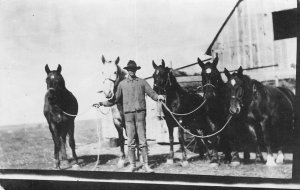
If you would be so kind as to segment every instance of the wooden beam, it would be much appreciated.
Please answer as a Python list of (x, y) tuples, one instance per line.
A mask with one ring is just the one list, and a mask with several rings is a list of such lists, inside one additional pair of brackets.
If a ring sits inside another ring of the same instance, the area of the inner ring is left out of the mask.
[(243, 0), (239, 0), (234, 7), (228, 16), (219, 30), (213, 40), (210, 45), (206, 51), (205, 55), (206, 54), (207, 55), (211, 55), (211, 51), (214, 44), (217, 39), (225, 26), (233, 14), (235, 10)]

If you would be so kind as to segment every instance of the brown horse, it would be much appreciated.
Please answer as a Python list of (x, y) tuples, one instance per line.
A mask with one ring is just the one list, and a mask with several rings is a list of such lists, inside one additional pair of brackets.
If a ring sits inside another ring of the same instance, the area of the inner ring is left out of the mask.
[[(228, 111), (241, 121), (242, 121), (244, 125), (240, 125), (239, 129), (240, 133), (238, 135), (246, 134), (248, 128), (246, 127), (250, 122), (254, 123), (255, 133), (251, 133), (257, 136), (257, 140), (260, 146), (265, 146), (267, 150), (267, 161), (266, 165), (273, 166), (277, 163), (283, 163), (284, 156), (283, 155), (283, 147), (287, 146), (289, 139), (292, 134), (294, 115), (293, 105), (294, 97), (293, 93), (287, 89), (281, 87), (279, 88), (264, 85), (256, 80), (251, 79), (249, 76), (243, 74), (242, 66), (240, 67), (237, 73), (230, 74), (226, 69), (225, 73), (228, 79), (228, 85), (230, 89), (229, 95), (230, 95), (229, 99), (230, 103)], [(275, 160), (273, 156), (272, 149), (278, 149), (278, 155), (275, 164)]]
[(47, 75), (46, 81), (47, 85), (47, 92), (45, 96), (44, 103), (44, 116), (46, 117), (49, 127), (54, 143), (54, 157), (56, 161), (56, 168), (60, 169), (60, 161), (67, 160), (66, 149), (65, 145), (66, 143), (66, 136), (69, 135), (69, 144), (72, 150), (72, 155), (78, 165), (78, 161), (77, 156), (75, 151), (74, 128), (74, 124), (75, 116), (70, 115), (76, 115), (78, 111), (78, 105), (77, 101), (75, 97), (65, 86), (65, 82), (63, 77), (61, 74), (61, 65), (58, 65), (57, 70), (50, 70), (47, 64), (45, 68)]
[[(159, 94), (166, 95), (166, 105), (171, 112), (178, 113), (172, 116), (170, 112), (163, 106), (163, 110), (168, 128), (170, 144), (170, 152), (168, 156), (167, 161), (169, 164), (173, 164), (174, 153), (173, 146), (174, 140), (173, 133), (174, 127), (178, 127), (180, 147), (182, 154), (182, 166), (187, 166), (188, 164), (186, 152), (184, 145), (185, 141), (184, 136), (184, 129), (180, 127), (173, 117), (183, 126), (190, 130), (194, 134), (199, 134), (198, 130), (204, 135), (213, 133), (213, 130), (209, 126), (206, 119), (206, 114), (203, 108), (197, 109), (201, 106), (198, 105), (203, 105), (204, 99), (203, 97), (195, 93), (189, 93), (186, 91), (179, 85), (170, 68), (166, 67), (163, 59), (162, 64), (157, 66), (154, 61), (152, 63), (155, 70), (153, 75), (154, 83), (154, 90)], [(210, 142), (205, 138), (202, 142), (200, 138), (196, 138), (197, 144), (200, 145), (199, 148), (200, 157), (203, 157), (204, 152), (203, 141), (207, 141), (206, 145)], [(189, 112), (191, 114), (184, 114)], [(183, 115), (176, 115), (181, 114)]]

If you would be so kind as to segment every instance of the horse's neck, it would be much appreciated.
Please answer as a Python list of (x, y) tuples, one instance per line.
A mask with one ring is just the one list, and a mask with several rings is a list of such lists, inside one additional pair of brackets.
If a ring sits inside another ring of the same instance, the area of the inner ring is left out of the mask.
[(126, 72), (123, 70), (117, 65), (118, 70), (117, 74), (118, 72), (118, 76), (114, 86), (114, 93), (116, 93), (118, 85), (119, 85), (121, 81), (123, 81), (126, 77)]
[(251, 85), (252, 87), (252, 82), (251, 78), (246, 75), (245, 74), (242, 78), (244, 86), (243, 85), (244, 93), (243, 99), (244, 105), (247, 108), (250, 104), (252, 100), (252, 93), (253, 93)]
[(175, 101), (177, 101), (183, 97), (183, 96), (187, 94), (187, 92), (180, 86), (175, 77), (171, 78), (170, 77), (171, 83), (172, 84), (168, 89), (167, 87), (166, 94), (167, 104), (171, 104)]
[(225, 82), (221, 79), (220, 78), (217, 88), (217, 97), (222, 101), (224, 101), (226, 99), (226, 95), (227, 87)]

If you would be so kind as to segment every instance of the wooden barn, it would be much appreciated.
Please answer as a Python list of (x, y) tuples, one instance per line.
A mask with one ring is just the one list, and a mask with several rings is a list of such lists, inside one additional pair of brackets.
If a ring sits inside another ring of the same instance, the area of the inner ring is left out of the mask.
[[(216, 31), (216, 35), (206, 52), (207, 55), (211, 55), (213, 59), (218, 53), (219, 59), (218, 70), (223, 71), (226, 67), (229, 71), (233, 71), (241, 67), (246, 70), (243, 72), (251, 77), (270, 85), (285, 86), (289, 88), (295, 92), (296, 66), (296, 38), (290, 38), (278, 40), (274, 39), (274, 24), (273, 16), (274, 12), (282, 11), (297, 8), (297, 0), (238, 0), (235, 6), (225, 20), (219, 31)], [(177, 79), (180, 84), (189, 91), (195, 91), (200, 86), (201, 78), (200, 74), (201, 70), (197, 63), (193, 63), (174, 70), (184, 71), (184, 76), (178, 76)], [(165, 130), (155, 130), (162, 131), (166, 134), (160, 134), (155, 136), (163, 136), (164, 141), (168, 141), (167, 129), (164, 122), (161, 126)], [(150, 99), (149, 104), (153, 113), (147, 114), (153, 116), (152, 121), (155, 117), (155, 107)], [(153, 84), (152, 78), (148, 78), (149, 83)], [(211, 59), (206, 59), (203, 61), (208, 61)], [(224, 80), (227, 77), (223, 76)], [(203, 57), (201, 54), (199, 57)]]
[[(218, 54), (219, 58), (218, 70), (223, 71), (225, 67), (230, 71), (234, 71), (241, 66), (245, 69), (244, 73), (249, 75), (253, 78), (271, 85), (282, 86), (286, 86), (295, 92), (296, 64), (296, 38), (290, 38), (279, 40), (274, 39), (274, 24), (273, 16), (274, 12), (282, 11), (297, 8), (297, 0), (237, 0), (236, 4), (232, 9), (227, 18), (224, 18), (224, 23), (220, 28), (212, 42), (206, 51), (206, 54), (212, 57), (204, 60), (209, 61)], [(147, 116), (147, 137), (158, 142), (168, 142), (168, 134), (165, 122), (157, 119), (156, 103), (147, 97), (147, 105), (148, 109)], [(176, 73), (178, 82), (185, 88), (190, 91), (196, 91), (201, 84), (200, 67), (197, 63), (190, 63), (179, 68), (173, 68)], [(116, 131), (102, 129), (104, 138), (111, 137), (117, 137)], [(106, 117), (102, 122), (112, 123), (111, 117)], [(148, 76), (147, 80), (152, 87), (153, 79)], [(173, 135), (177, 141), (176, 130)], [(201, 59), (206, 55), (198, 55)]]

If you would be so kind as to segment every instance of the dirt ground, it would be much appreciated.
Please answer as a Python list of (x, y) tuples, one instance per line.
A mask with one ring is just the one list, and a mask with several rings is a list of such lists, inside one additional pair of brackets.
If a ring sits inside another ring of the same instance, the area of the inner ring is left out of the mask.
[[(0, 132), (0, 169), (33, 169), (50, 170), (54, 169), (53, 149), (54, 147), (51, 135), (46, 124), (40, 124), (36, 125), (24, 126), (1, 128)], [(251, 152), (251, 164), (245, 164), (235, 167), (223, 163), (219, 166), (215, 168), (209, 167), (208, 161), (200, 160), (197, 154), (188, 151), (188, 157), (189, 165), (183, 168), (180, 163), (181, 152), (177, 151), (180, 145), (175, 145), (174, 150), (176, 151), (174, 164), (169, 166), (166, 162), (166, 158), (169, 151), (169, 145), (162, 145), (153, 140), (149, 140), (149, 163), (156, 173), (181, 174), (206, 175), (231, 176), (261, 177), (266, 178), (292, 178), (292, 154), (286, 154), (286, 161), (283, 165), (279, 165), (274, 167), (268, 167), (261, 163), (254, 163), (255, 154)], [(76, 149), (81, 167), (73, 167), (67, 168), (68, 170), (99, 171), (112, 171), (125, 172), (128, 166), (128, 162), (126, 159), (125, 168), (117, 169), (118, 155), (120, 154), (119, 147), (112, 148), (104, 145), (99, 146), (97, 137), (96, 128), (87, 122), (78, 124), (75, 131)], [(67, 146), (68, 157), (71, 155), (70, 148)], [(99, 153), (99, 164), (96, 165), (98, 151)], [(141, 167), (137, 172), (144, 172)], [(137, 166), (141, 166), (139, 161)], [(71, 159), (71, 164), (74, 163)]]

